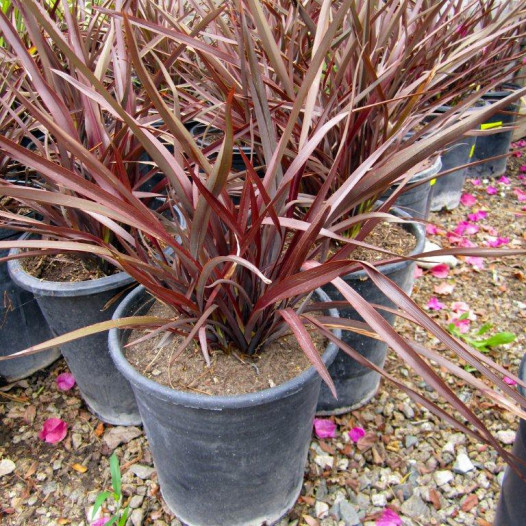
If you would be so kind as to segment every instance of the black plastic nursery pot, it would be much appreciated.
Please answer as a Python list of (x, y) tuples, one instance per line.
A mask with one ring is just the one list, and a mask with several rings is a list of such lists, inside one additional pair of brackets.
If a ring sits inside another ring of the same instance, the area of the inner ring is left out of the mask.
[[(469, 167), (467, 173), (467, 177), (476, 178), (488, 178), (500, 176), (506, 172), (507, 157), (496, 159), (489, 159), (496, 156), (503, 155), (509, 153), (510, 145), (512, 140), (513, 130), (511, 129), (489, 135), (478, 136), (472, 161), (482, 161), (488, 159), (487, 161), (478, 165)], [(480, 130), (487, 130), (491, 129), (496, 130), (505, 127), (513, 126), (516, 120), (519, 103), (513, 103), (487, 120), (487, 121), (480, 125)], [(504, 84), (499, 90), (489, 92), (481, 98), (491, 103), (498, 101), (508, 96), (514, 91), (521, 87), (513, 84)]]
[[(380, 374), (367, 367), (363, 366), (344, 352), (340, 350), (329, 369), (339, 399), (335, 399), (329, 389), (322, 384), (316, 412), (320, 415), (343, 414), (361, 407), (370, 401), (377, 391), (380, 383)], [(387, 350), (387, 344), (381, 341), (344, 330), (342, 340), (380, 368), (384, 366)], [(346, 275), (343, 279), (368, 302), (388, 307), (394, 307), (394, 303), (377, 288), (364, 271), (360, 270)], [(398, 263), (387, 264), (378, 268), (384, 274), (408, 294), (411, 292), (414, 280), (415, 261), (406, 260)], [(401, 225), (416, 237), (416, 246), (410, 255), (419, 254), (424, 250), (425, 232), (423, 227), (414, 222)], [(343, 318), (364, 321), (353, 308), (344, 308), (339, 310), (339, 315)], [(331, 283), (322, 288), (333, 301), (342, 301), (343, 297)], [(393, 326), (396, 317), (390, 313), (379, 311), (384, 318)], [(400, 210), (393, 210), (396, 216), (408, 218), (407, 214)]]
[[(463, 136), (445, 149), (441, 154), (442, 167), (436, 179), (431, 184), (430, 211), (439, 211), (443, 209), (452, 210), (459, 206), (461, 196), (464, 183), (466, 178), (468, 167), (458, 168), (470, 162), (475, 152), (476, 136)], [(488, 102), (480, 101), (477, 105), (467, 111), (469, 112), (478, 111), (488, 104)], [(436, 109), (436, 114), (440, 114), (450, 110), (452, 106), (442, 106)], [(452, 172), (442, 176), (441, 174), (453, 170)]]
[[(234, 396), (210, 396), (179, 391), (161, 385), (141, 375), (127, 361), (122, 350), (129, 337), (130, 330), (111, 330), (109, 336), (110, 353), (117, 367), (130, 382), (134, 389), (157, 471), (163, 497), (168, 506), (184, 524), (194, 526), (258, 526), (274, 524), (293, 507), (301, 490), (321, 379), (312, 367), (288, 382), (259, 392)], [(155, 300), (140, 286), (127, 295), (114, 314), (114, 318), (146, 313)], [(322, 357), (326, 365), (330, 364), (339, 349), (330, 343)], [(319, 290), (319, 297), (323, 300), (329, 299)]]
[[(82, 327), (111, 319), (118, 303), (114, 297), (131, 286), (134, 282), (133, 278), (122, 272), (94, 280), (78, 282), (54, 282), (37, 279), (24, 270), (18, 259), (8, 261), (9, 274), (16, 284), (34, 295), (40, 308), (53, 332), (58, 336)], [(129, 383), (115, 368), (108, 352), (107, 334), (103, 332), (62, 345), (61, 350), (70, 370), (74, 376), (81, 394), (91, 412), (104, 422), (116, 425), (139, 425), (141, 421), (134, 395)]]
[[(430, 206), (430, 211), (439, 211), (443, 209), (452, 210), (459, 206), (461, 196), (467, 172), (467, 166), (453, 171), (432, 181), (431, 189)], [(477, 138), (476, 137), (465, 136), (448, 147), (441, 155), (442, 167), (438, 175), (442, 173), (464, 165), (468, 163), (473, 155)]]
[[(0, 307), (0, 356), (7, 356), (53, 337), (46, 321), (32, 293), (16, 285), (9, 275), (7, 265), (3, 263), (0, 267), (0, 292), (2, 300)], [(60, 351), (57, 347), (34, 355), (20, 357), (0, 362), (0, 384), (12, 382), (29, 376), (35, 372), (48, 366), (60, 357)], [(1, 229), (0, 234), (0, 240), (17, 239), (21, 234), (15, 231)], [(0, 257), (8, 256), (8, 250), (0, 250)]]
[[(235, 171), (246, 171), (246, 166), (244, 160), (240, 153), (240, 149), (250, 160), (252, 150), (250, 147), (242, 146), (241, 147), (235, 146), (233, 150), (232, 161), (232, 169)], [(208, 140), (203, 141), (200, 137), (207, 131), (213, 133), (214, 129), (203, 124), (197, 123), (191, 128), (191, 132), (197, 139), (197, 143), (202, 147), (206, 146), (210, 144)]]
[[(526, 523), (526, 420), (520, 418), (519, 427), (516, 435), (512, 453), (520, 459), (525, 462), (524, 465), (517, 463), (516, 464), (525, 480), (521, 479), (517, 472), (508, 466), (506, 470), (501, 490), (494, 526), (522, 526)], [(522, 359), (519, 369), (518, 376), (524, 382), (526, 382), (526, 354)], [(526, 396), (526, 390), (519, 386), (518, 389), (522, 396)]]
[[(440, 155), (430, 166), (418, 173), (410, 179), (406, 186), (407, 190), (400, 194), (393, 206), (402, 210), (415, 219), (428, 219), (430, 210), (431, 182), (433, 177), (439, 173), (442, 165)], [(384, 200), (390, 196), (398, 186), (393, 184), (393, 187), (384, 194), (380, 199)], [(430, 179), (424, 183), (421, 182)]]

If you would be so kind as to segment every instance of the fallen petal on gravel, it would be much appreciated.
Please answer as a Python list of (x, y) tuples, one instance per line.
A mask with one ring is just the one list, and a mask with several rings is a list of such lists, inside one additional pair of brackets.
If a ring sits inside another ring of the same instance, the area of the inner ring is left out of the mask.
[(40, 439), (48, 443), (57, 443), (63, 440), (67, 433), (67, 424), (62, 420), (58, 418), (50, 418), (44, 422), (42, 429), (38, 435)]
[(57, 388), (62, 391), (67, 391), (71, 389), (75, 384), (75, 380), (74, 376), (70, 373), (63, 373), (59, 375), (58, 375), (56, 380)]
[(325, 419), (315, 418), (314, 421), (314, 427), (315, 433), (318, 438), (334, 438), (336, 435), (336, 425), (333, 421), (329, 419)]

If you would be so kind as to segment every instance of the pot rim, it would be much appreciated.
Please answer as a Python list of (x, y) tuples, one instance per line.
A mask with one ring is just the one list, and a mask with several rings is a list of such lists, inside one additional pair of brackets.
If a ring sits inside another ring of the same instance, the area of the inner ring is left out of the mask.
[[(267, 404), (281, 398), (288, 397), (301, 390), (303, 384), (319, 373), (311, 366), (300, 374), (288, 381), (274, 387), (251, 393), (227, 396), (207, 395), (176, 390), (147, 378), (137, 371), (127, 360), (121, 350), (123, 337), (128, 329), (113, 329), (109, 330), (108, 343), (110, 354), (118, 370), (131, 382), (133, 386), (143, 391), (147, 390), (161, 399), (171, 399), (175, 404), (207, 410), (230, 410)], [(113, 319), (121, 318), (132, 314), (126, 312), (130, 305), (142, 295), (146, 296), (141, 306), (155, 299), (140, 285), (128, 294), (119, 305), (113, 315)], [(323, 362), (327, 367), (331, 364), (340, 348), (330, 341), (322, 356)], [(329, 297), (320, 289), (316, 289), (316, 293), (322, 301), (330, 301)], [(341, 330), (335, 328), (332, 332), (341, 339)], [(329, 310), (331, 316), (338, 316), (338, 312), (335, 308)], [(136, 306), (135, 313), (140, 308)]]
[[(108, 291), (128, 285), (135, 282), (134, 278), (123, 272), (119, 272), (115, 274), (92, 280), (76, 282), (58, 282), (39, 279), (26, 272), (18, 259), (7, 260), (8, 270), (12, 280), (19, 286), (37, 295), (44, 296), (69, 297), (80, 296), (86, 296)], [(14, 255), (19, 253), (21, 249), (15, 248), (9, 251), (9, 256)], [(21, 238), (25, 238), (29, 235), (25, 233)]]

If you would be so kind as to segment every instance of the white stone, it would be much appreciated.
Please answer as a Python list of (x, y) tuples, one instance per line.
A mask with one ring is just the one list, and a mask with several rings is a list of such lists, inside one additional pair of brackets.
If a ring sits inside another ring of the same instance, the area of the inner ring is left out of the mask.
[(149, 479), (155, 470), (154, 468), (149, 466), (137, 464), (133, 464), (135, 465), (130, 466), (129, 471), (134, 474), (138, 477), (143, 480)]
[(387, 504), (387, 499), (385, 494), (383, 493), (380, 493), (372, 495), (371, 500), (373, 505), (377, 507), (385, 507)]
[(134, 510), (133, 510), (130, 516), (130, 519), (133, 526), (142, 526), (144, 517), (144, 510), (140, 509), (136, 509)]
[(515, 431), (511, 430), (499, 430), (496, 435), (499, 440), (503, 443), (507, 445), (510, 445), (514, 443), (515, 439)]
[(349, 463), (349, 459), (345, 458), (340, 458), (337, 463), (337, 466), (338, 470), (342, 471), (346, 471), (348, 469)]
[(144, 496), (139, 495), (136, 495), (132, 496), (129, 502), (129, 504), (130, 508), (134, 509), (139, 508), (144, 500)]
[(484, 489), (488, 489), (489, 488), (491, 484), (487, 477), (485, 473), (480, 473), (477, 478), (476, 481), (480, 487)]
[[(429, 269), (439, 264), (446, 263), (450, 268), (457, 266), (458, 262), (458, 259), (451, 255), (444, 255), (442, 256), (433, 256), (429, 257), (421, 258), (417, 261), (417, 265), (422, 268)], [(424, 248), (424, 252), (428, 252), (442, 249), (442, 247), (427, 240), (426, 239)]]
[(407, 419), (413, 419), (415, 415), (413, 408), (407, 403), (404, 403), (402, 409), (402, 411)]
[(11, 473), (15, 470), (16, 466), (14, 462), (12, 460), (5, 458), (0, 461), (0, 477), (7, 475)]
[(455, 445), (453, 442), (449, 441), (442, 447), (442, 453), (449, 453), (453, 455), (455, 454)]
[(327, 517), (329, 513), (329, 506), (327, 503), (320, 501), (316, 501), (315, 506), (315, 513), (317, 518), (322, 519)]
[(448, 470), (444, 470), (440, 471), (437, 471), (434, 475), (434, 479), (436, 483), (439, 487), (444, 485), (450, 482), (454, 479), (454, 476), (452, 472)]
[(314, 460), (316, 464), (322, 468), (326, 468), (327, 467), (332, 468), (334, 464), (334, 457), (330, 455), (326, 454), (321, 454), (316, 456)]
[(471, 461), (467, 454), (461, 452), (457, 457), (455, 463), (453, 467), (453, 472), (460, 474), (465, 474), (474, 469), (476, 469), (474, 465)]
[(126, 427), (120, 426), (116, 426), (107, 430), (102, 440), (105, 445), (111, 450), (113, 450), (118, 446), (123, 443), (127, 443), (143, 434), (142, 430), (139, 428), (134, 426)]

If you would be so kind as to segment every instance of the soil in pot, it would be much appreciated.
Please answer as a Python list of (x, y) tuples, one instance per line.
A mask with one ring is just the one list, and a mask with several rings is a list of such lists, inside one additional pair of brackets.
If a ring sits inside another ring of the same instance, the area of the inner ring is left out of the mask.
[[(130, 381), (135, 392), (158, 474), (161, 489), (165, 502), (183, 523), (192, 526), (258, 526), (274, 524), (292, 508), (300, 493), (312, 430), (312, 425), (321, 379), (312, 367), (279, 385), (254, 392), (229, 396), (212, 396), (194, 392), (176, 390), (153, 381), (138, 373), (123, 355), (123, 346), (129, 341), (130, 331), (111, 330), (109, 336), (110, 352), (118, 368)], [(140, 286), (127, 296), (115, 313), (114, 318), (148, 312), (153, 301)], [(322, 356), (328, 365), (338, 350), (330, 344)], [(250, 374), (252, 365), (242, 366)], [(327, 300), (326, 296), (320, 291), (321, 298)], [(263, 386), (269, 379), (263, 378)]]
[[(254, 356), (247, 356), (234, 351), (228, 354), (218, 350), (210, 352), (211, 366), (207, 366), (199, 346), (192, 344), (172, 364), (170, 358), (179, 347), (183, 340), (181, 336), (174, 336), (166, 345), (162, 345), (164, 335), (158, 335), (154, 337), (127, 348), (125, 354), (128, 361), (143, 376), (163, 385), (179, 390), (217, 396), (229, 396), (257, 392), (286, 382), (297, 376), (310, 367), (310, 362), (293, 336), (289, 335), (266, 346), (264, 351)], [(157, 301), (147, 313), (162, 318), (170, 316), (172, 312), (167, 306)], [(324, 349), (328, 343), (316, 332), (310, 332), (317, 349)], [(146, 334), (144, 330), (133, 330), (130, 336), (130, 343)]]
[[(120, 297), (135, 281), (125, 273), (105, 270), (103, 266), (91, 258), (81, 258), (73, 254), (33, 258), (26, 261), (17, 259), (8, 262), (9, 271), (12, 278), (18, 285), (34, 294), (40, 308), (53, 332), (58, 336), (94, 323), (110, 320)], [(106, 333), (99, 333), (61, 346), (62, 354), (75, 378), (81, 394), (89, 409), (104, 422), (117, 425), (135, 425), (141, 422), (134, 396), (129, 384), (114, 366), (108, 352)]]
[[(329, 368), (339, 399), (334, 398), (329, 389), (322, 385), (316, 413), (321, 415), (342, 414), (363, 406), (374, 396), (378, 389), (380, 381), (380, 375), (369, 368), (361, 365), (341, 350)], [(401, 255), (417, 254), (423, 250), (425, 237), (423, 229), (420, 225), (409, 223), (402, 227), (395, 224), (384, 224), (377, 227), (366, 240)], [(344, 330), (342, 339), (354, 349), (379, 367), (383, 367), (388, 347), (384, 342)], [(394, 308), (393, 303), (373, 284), (364, 271), (360, 270), (349, 274), (343, 278), (351, 287), (370, 303)], [(402, 262), (383, 265), (379, 267), (382, 273), (394, 282), (407, 293), (411, 292), (414, 279), (415, 262), (407, 260)], [(351, 257), (372, 261), (386, 258), (382, 254), (354, 251)], [(353, 308), (340, 309), (340, 316), (348, 319), (364, 321)], [(323, 287), (332, 300), (340, 300), (344, 299), (332, 284)], [(378, 311), (393, 326), (396, 316), (384, 311)], [(397, 210), (396, 215), (408, 217), (402, 212)]]

